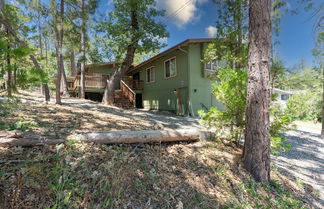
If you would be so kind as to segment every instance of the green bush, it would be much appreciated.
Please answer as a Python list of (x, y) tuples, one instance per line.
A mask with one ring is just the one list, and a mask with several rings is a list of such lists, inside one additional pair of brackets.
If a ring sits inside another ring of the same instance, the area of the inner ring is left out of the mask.
[(286, 137), (284, 136), (283, 132), (290, 129), (291, 124), (293, 121), (291, 117), (283, 112), (277, 105), (272, 105), (270, 108), (271, 121), (270, 126), (270, 133), (271, 141), (270, 139), (271, 145), (271, 152), (274, 154), (278, 154), (279, 151), (284, 151), (288, 149), (291, 149), (291, 145), (285, 142), (286, 141)]
[[(240, 139), (244, 137), (245, 123), (245, 115), (247, 95), (247, 74), (245, 70), (229, 69), (222, 69), (218, 75), (216, 75), (217, 79), (212, 86), (212, 91), (217, 100), (223, 104), (224, 108), (220, 109), (213, 107), (207, 112), (200, 110), (199, 113), (201, 117), (201, 123), (210, 128), (214, 128), (215, 133), (218, 138), (225, 138), (236, 141), (237, 144)], [(274, 103), (270, 106), (271, 120), (270, 130), (271, 142), (271, 152), (276, 153), (280, 150), (285, 150), (290, 148), (290, 145), (285, 143), (286, 138), (284, 137), (283, 132), (288, 129), (292, 121), (290, 116), (281, 110), (279, 106)], [(275, 100), (276, 95), (273, 95), (272, 100)]]
[[(246, 98), (247, 76), (246, 71), (238, 69), (222, 69), (217, 76), (217, 80), (212, 84), (212, 91), (214, 96), (223, 104), (225, 108), (221, 110), (216, 107), (212, 107), (206, 114), (202, 109), (199, 113), (202, 118), (202, 123), (206, 125), (215, 129), (217, 135), (224, 135), (229, 132), (229, 137), (237, 142), (240, 138), (243, 133), (244, 129), (244, 122), (246, 103)], [(230, 128), (230, 132), (226, 131)]]
[(293, 94), (295, 95), (291, 96), (287, 102), (287, 107), (286, 112), (292, 119), (297, 120), (321, 120), (321, 111), (322, 97), (320, 92), (319, 90), (317, 91), (310, 91), (303, 93)]

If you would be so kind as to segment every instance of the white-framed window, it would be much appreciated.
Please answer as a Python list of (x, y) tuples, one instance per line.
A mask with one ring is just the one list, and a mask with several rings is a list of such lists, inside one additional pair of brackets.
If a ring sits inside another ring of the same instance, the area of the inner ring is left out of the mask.
[(155, 81), (155, 67), (153, 66), (151, 67), (146, 69), (146, 81), (147, 83), (151, 83)]
[(215, 73), (218, 69), (219, 65), (219, 61), (218, 60), (214, 60), (212, 61), (206, 62), (205, 65), (205, 70), (210, 71), (215, 71)]
[(165, 78), (170, 78), (176, 76), (176, 58), (174, 57), (169, 59), (164, 62), (164, 74)]

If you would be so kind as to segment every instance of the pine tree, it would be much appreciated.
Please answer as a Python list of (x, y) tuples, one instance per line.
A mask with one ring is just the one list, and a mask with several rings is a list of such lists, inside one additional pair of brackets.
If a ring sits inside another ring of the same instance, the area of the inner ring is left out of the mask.
[(271, 43), (271, 0), (251, 0), (249, 6), (249, 42), (248, 73), (248, 94), (246, 116), (246, 128), (243, 160), (244, 162), (244, 166), (252, 175), (257, 181), (269, 183), (270, 179), (270, 136), (269, 131), (270, 127), (269, 113), (270, 97), (269, 74), (269, 66)]

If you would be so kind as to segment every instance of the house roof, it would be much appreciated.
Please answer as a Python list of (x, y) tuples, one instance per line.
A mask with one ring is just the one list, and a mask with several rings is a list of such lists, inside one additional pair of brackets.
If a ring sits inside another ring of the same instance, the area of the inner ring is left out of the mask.
[(135, 66), (128, 71), (129, 72), (139, 69), (141, 67), (146, 64), (156, 60), (157, 59), (175, 50), (179, 49), (179, 47), (186, 46), (191, 43), (207, 43), (212, 41), (216, 39), (213, 38), (204, 38), (200, 39), (188, 39), (166, 50), (160, 53), (145, 61)]

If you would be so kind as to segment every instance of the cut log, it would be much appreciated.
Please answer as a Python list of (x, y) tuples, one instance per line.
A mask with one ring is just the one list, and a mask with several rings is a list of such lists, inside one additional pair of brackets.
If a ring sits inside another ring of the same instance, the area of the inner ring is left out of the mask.
[(0, 138), (0, 147), (4, 147), (23, 146), (38, 146), (49, 145), (53, 145), (63, 143), (67, 140), (60, 139), (57, 139), (41, 140), (33, 138)]
[[(130, 131), (117, 131), (95, 132), (90, 132), (78, 135), (70, 135), (67, 140), (78, 142), (84, 142), (100, 144), (119, 144), (142, 143), (172, 142), (181, 141), (189, 141), (208, 140), (214, 136), (209, 132), (200, 131), (196, 129), (177, 129), (173, 130), (152, 130)], [(66, 140), (60, 139), (53, 139), (43, 140), (32, 138), (0, 138), (0, 146), (30, 146), (49, 145), (53, 145), (67, 142)]]
[(91, 132), (75, 136), (69, 139), (79, 141), (86, 142), (91, 142), (101, 144), (114, 144), (145, 143), (164, 142), (187, 141), (199, 141), (200, 132), (195, 129), (177, 129), (175, 130), (152, 130), (130, 131), (120, 131), (98, 132)]
[(22, 132), (14, 130), (15, 131), (0, 131), (0, 138), (22, 138), (23, 136)]

